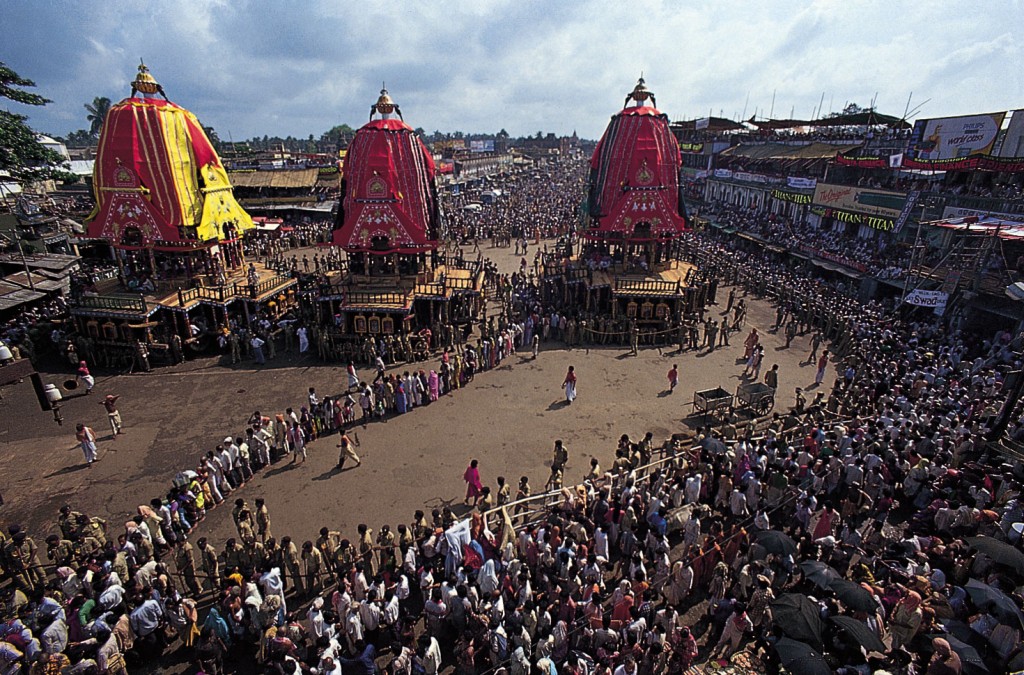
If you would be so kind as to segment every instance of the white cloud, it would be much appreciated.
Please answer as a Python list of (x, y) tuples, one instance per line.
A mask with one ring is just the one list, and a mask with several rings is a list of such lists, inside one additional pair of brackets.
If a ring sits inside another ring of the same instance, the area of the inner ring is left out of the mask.
[(45, 109), (28, 111), (39, 129), (60, 134), (86, 125), (82, 104), (101, 94), (116, 100), (127, 95), (139, 56), (145, 59), (172, 99), (194, 111), (205, 122), (237, 139), (257, 134), (308, 136), (343, 122), (361, 125), (384, 80), (412, 124), (431, 130), (495, 131), (503, 127), (515, 135), (543, 130), (597, 137), (642, 70), (662, 109), (675, 118), (724, 113), (728, 118), (741, 114), (749, 94), (746, 114), (767, 115), (774, 91), (776, 116), (809, 116), (825, 92), (825, 112), (852, 100), (865, 106), (877, 92), (880, 110), (901, 115), (910, 90), (916, 102), (932, 99), (921, 114), (933, 116), (1024, 107), (1024, 81), (1018, 68), (1024, 49), (1007, 28), (1022, 24), (1024, 12), (1018, 2), (971, 3), (881, 2), (675, 2), (667, 0), (563, 2), (498, 0), (376, 4), (330, 1), (288, 3), (278, 0), (153, 2), (114, 6), (83, 3), (39, 4), (0, 0), (7, 44), (2, 57), (21, 74), (37, 81), (41, 93), (55, 101)]

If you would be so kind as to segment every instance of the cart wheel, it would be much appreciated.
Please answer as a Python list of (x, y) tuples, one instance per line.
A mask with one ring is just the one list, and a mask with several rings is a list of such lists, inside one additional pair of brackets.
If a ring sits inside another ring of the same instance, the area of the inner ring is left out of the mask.
[(756, 414), (759, 416), (764, 416), (770, 413), (774, 407), (774, 397), (763, 397), (758, 403), (755, 409)]

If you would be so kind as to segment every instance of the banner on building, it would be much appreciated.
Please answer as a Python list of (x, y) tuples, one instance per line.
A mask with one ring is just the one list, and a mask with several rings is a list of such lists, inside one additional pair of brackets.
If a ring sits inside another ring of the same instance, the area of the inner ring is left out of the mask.
[(811, 196), (806, 194), (789, 192), (782, 190), (776, 189), (772, 191), (772, 197), (777, 200), (790, 202), (798, 204), (809, 204), (811, 201)]
[(917, 120), (912, 131), (908, 152), (908, 156), (914, 159), (931, 160), (951, 159), (988, 154), (992, 148), (1005, 117), (1005, 111), (997, 113)]
[(967, 157), (940, 159), (913, 159), (905, 156), (902, 168), (907, 169), (938, 171), (959, 171), (982, 170), (1009, 173), (1019, 173), (1024, 172), (1024, 157), (996, 157), (989, 155), (974, 155)]
[(795, 177), (791, 176), (787, 178), (787, 187), (795, 189), (814, 189), (817, 184), (817, 179), (811, 178)]
[(695, 121), (695, 130), (703, 130), (709, 128), (710, 118), (700, 118)]
[(908, 192), (904, 206), (901, 212), (897, 218), (894, 225), (893, 233), (898, 234), (906, 223), (912, 212), (921, 193), (921, 190), (912, 190)]
[(815, 189), (813, 203), (819, 206), (893, 220), (899, 217), (905, 205), (906, 197), (903, 193), (841, 185), (818, 183)]
[(903, 165), (904, 154), (902, 153), (897, 153), (889, 156), (889, 168), (899, 168)]
[(1024, 156), (1024, 110), (1013, 110), (1010, 122), (1003, 138), (1001, 146), (996, 154), (1000, 157), (1019, 157)]
[(732, 170), (722, 169), (715, 169), (713, 174), (715, 178), (726, 179), (732, 178), (733, 174)]
[(494, 152), (494, 140), (470, 140), (470, 152), (477, 153)]
[(944, 312), (949, 296), (947, 292), (919, 289), (915, 289), (906, 296), (905, 303), (916, 306), (933, 308), (936, 314), (940, 315)]
[(1021, 220), (1021, 215), (999, 212), (993, 212), (976, 209), (947, 206), (943, 208), (942, 219), (945, 220), (969, 217), (994, 217), (1002, 220), (1017, 221)]
[(745, 172), (733, 172), (732, 177), (736, 180), (755, 183), (768, 183), (769, 181), (767, 176), (760, 174), (756, 174)]
[(839, 165), (865, 169), (876, 169), (889, 168), (888, 159), (876, 156), (852, 157), (848, 157), (841, 154), (837, 154), (835, 160)]
[(924, 159), (914, 158), (908, 154), (903, 154), (900, 167), (890, 167), (889, 157), (847, 157), (838, 153), (834, 161), (839, 165), (865, 169), (880, 169), (893, 168), (907, 170), (952, 171), (984, 170), (1007, 173), (1024, 173), (1024, 157), (1012, 156), (972, 155), (968, 157), (957, 157), (945, 159)]

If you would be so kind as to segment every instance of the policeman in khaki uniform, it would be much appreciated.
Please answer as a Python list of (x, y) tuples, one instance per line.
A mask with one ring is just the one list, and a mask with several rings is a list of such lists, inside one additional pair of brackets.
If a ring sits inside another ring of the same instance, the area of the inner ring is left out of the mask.
[[(82, 537), (89, 536), (94, 538), (99, 542), (101, 547), (105, 546), (107, 542), (107, 538), (106, 529), (107, 525), (106, 521), (98, 517), (94, 517), (90, 518), (83, 514), (78, 514), (76, 520), (78, 527), (78, 532)], [(154, 537), (159, 533), (155, 532)]]
[(291, 576), (296, 593), (301, 596), (305, 594), (301, 571), (301, 560), (299, 551), (289, 536), (284, 536), (281, 541), (281, 545), (284, 565), (287, 571)]
[(321, 577), (324, 571), (324, 557), (320, 550), (313, 546), (313, 542), (307, 540), (302, 547), (301, 559), (304, 567), (306, 588), (309, 593), (319, 593), (321, 585)]
[(231, 513), (233, 522), (237, 531), (242, 514), (243, 511), (249, 512), (249, 508), (245, 499), (241, 498), (237, 498), (234, 503), (234, 506)]
[(72, 542), (75, 555), (79, 560), (84, 560), (100, 551), (104, 548), (95, 537), (88, 535), (82, 535), (76, 532), (71, 534), (69, 540)]
[(257, 540), (252, 536), (243, 537), (243, 546), (249, 558), (252, 569), (258, 571), (262, 570), (268, 559), (266, 550), (263, 544)]
[(176, 569), (183, 579), (186, 587), (193, 596), (198, 596), (202, 592), (197, 580), (195, 561), (193, 551), (193, 546), (183, 537), (178, 540), (174, 557)]
[(422, 541), (428, 537), (431, 533), (432, 529), (428, 523), (424, 513), (422, 510), (417, 510), (414, 514), (414, 521), (412, 524), (412, 531), (414, 536), (417, 541)]
[(243, 509), (240, 513), (240, 517), (237, 524), (238, 526), (239, 537), (243, 542), (248, 539), (255, 539), (255, 530), (253, 521), (251, 515), (247, 509)]
[(272, 536), (271, 531), (271, 524), (269, 512), (262, 497), (255, 500), (255, 513), (256, 531), (260, 541), (264, 543)]
[(409, 528), (404, 524), (399, 524), (397, 527), (397, 544), (400, 546), (415, 546), (415, 541)]
[(365, 524), (359, 524), (357, 529), (359, 534), (358, 550), (360, 558), (364, 565), (364, 570), (368, 579), (375, 575), (375, 570), (373, 554), (373, 548), (372, 529), (368, 528)]
[(250, 558), (246, 551), (238, 544), (235, 538), (230, 538), (226, 541), (223, 555), (224, 559), (224, 571), (227, 576), (237, 571), (244, 573), (245, 570), (250, 567)]
[(51, 534), (46, 538), (47, 548), (47, 557), (54, 565), (58, 566), (77, 567), (78, 563), (75, 554), (73, 545), (71, 541), (63, 539), (57, 534)]
[(70, 540), (70, 535), (78, 530), (78, 517), (83, 514), (71, 509), (70, 505), (63, 505), (60, 509), (60, 514), (57, 521), (63, 539)]
[(208, 543), (206, 537), (198, 539), (197, 544), (200, 552), (202, 569), (207, 577), (207, 581), (211, 589), (216, 593), (221, 588), (220, 567), (216, 550)]
[(314, 543), (314, 547), (320, 551), (325, 561), (333, 561), (340, 537), (340, 532), (332, 531), (324, 527), (319, 530), (319, 535)]
[(26, 592), (41, 588), (45, 583), (45, 576), (38, 555), (38, 548), (34, 541), (23, 531), (19, 525), (12, 525), (9, 529), (11, 538), (7, 543), (4, 550), (4, 557), (6, 565), (17, 587)]
[(355, 563), (356, 557), (356, 552), (354, 548), (347, 539), (342, 539), (334, 552), (333, 558), (334, 568), (338, 575), (344, 577), (349, 573)]

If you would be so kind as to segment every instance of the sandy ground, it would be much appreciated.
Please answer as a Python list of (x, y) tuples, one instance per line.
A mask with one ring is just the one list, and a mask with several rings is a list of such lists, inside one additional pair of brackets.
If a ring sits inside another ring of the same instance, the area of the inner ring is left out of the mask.
[[(472, 384), (427, 407), (358, 429), (362, 466), (338, 472), (335, 437), (311, 442), (307, 462), (297, 465), (279, 463), (261, 473), (234, 494), (250, 501), (263, 495), (271, 512), (273, 532), (300, 541), (313, 538), (323, 525), (354, 538), (357, 524), (379, 525), (411, 521), (414, 509), (460, 502), (464, 494), (463, 471), (471, 457), (479, 459), (482, 478), (490, 486), (503, 474), (514, 487), (519, 475), (528, 475), (536, 492), (545, 483), (554, 439), (562, 438), (571, 453), (565, 481), (579, 480), (588, 468), (591, 455), (609, 467), (619, 435), (638, 437), (651, 430), (657, 442), (684, 428), (694, 391), (720, 386), (734, 391), (740, 380), (743, 335), (733, 335), (732, 346), (707, 353), (667, 354), (649, 346), (633, 357), (623, 348), (575, 349), (544, 343), (537, 361), (516, 354), (494, 371), (480, 374)], [(16, 522), (26, 525), (40, 543), (54, 527), (60, 504), (109, 519), (114, 534), (138, 505), (164, 493), (177, 470), (194, 467), (198, 458), (227, 435), (236, 435), (253, 409), (268, 413), (302, 405), (310, 385), (323, 397), (344, 389), (344, 368), (293, 354), (281, 354), (262, 369), (249, 362), (232, 367), (214, 356), (145, 374), (99, 378), (93, 395), (72, 397), (64, 404), (62, 428), (40, 411), (29, 383), (4, 388), (0, 402), (0, 445), (3, 455), (0, 518), (4, 527)], [(808, 337), (799, 337), (787, 351), (782, 337), (767, 333), (774, 320), (774, 308), (750, 297), (747, 326), (757, 326), (766, 347), (765, 368), (780, 364), (779, 407), (791, 405), (793, 388), (813, 383), (814, 366), (802, 363), (808, 352)], [(74, 425), (82, 420), (98, 432), (101, 461), (87, 469), (74, 438)], [(226, 538), (234, 535), (228, 506), (215, 509), (199, 529), (220, 549)], [(112, 441), (100, 399), (106, 393), (119, 393), (126, 434)], [(560, 386), (568, 365), (574, 365), (579, 377), (577, 402), (565, 407)], [(484, 253), (510, 272), (520, 260), (508, 249), (484, 249)], [(681, 384), (669, 395), (666, 375), (672, 364), (679, 364)], [(61, 382), (66, 376), (54, 373), (46, 381)], [(720, 312), (729, 288), (719, 291)]]

